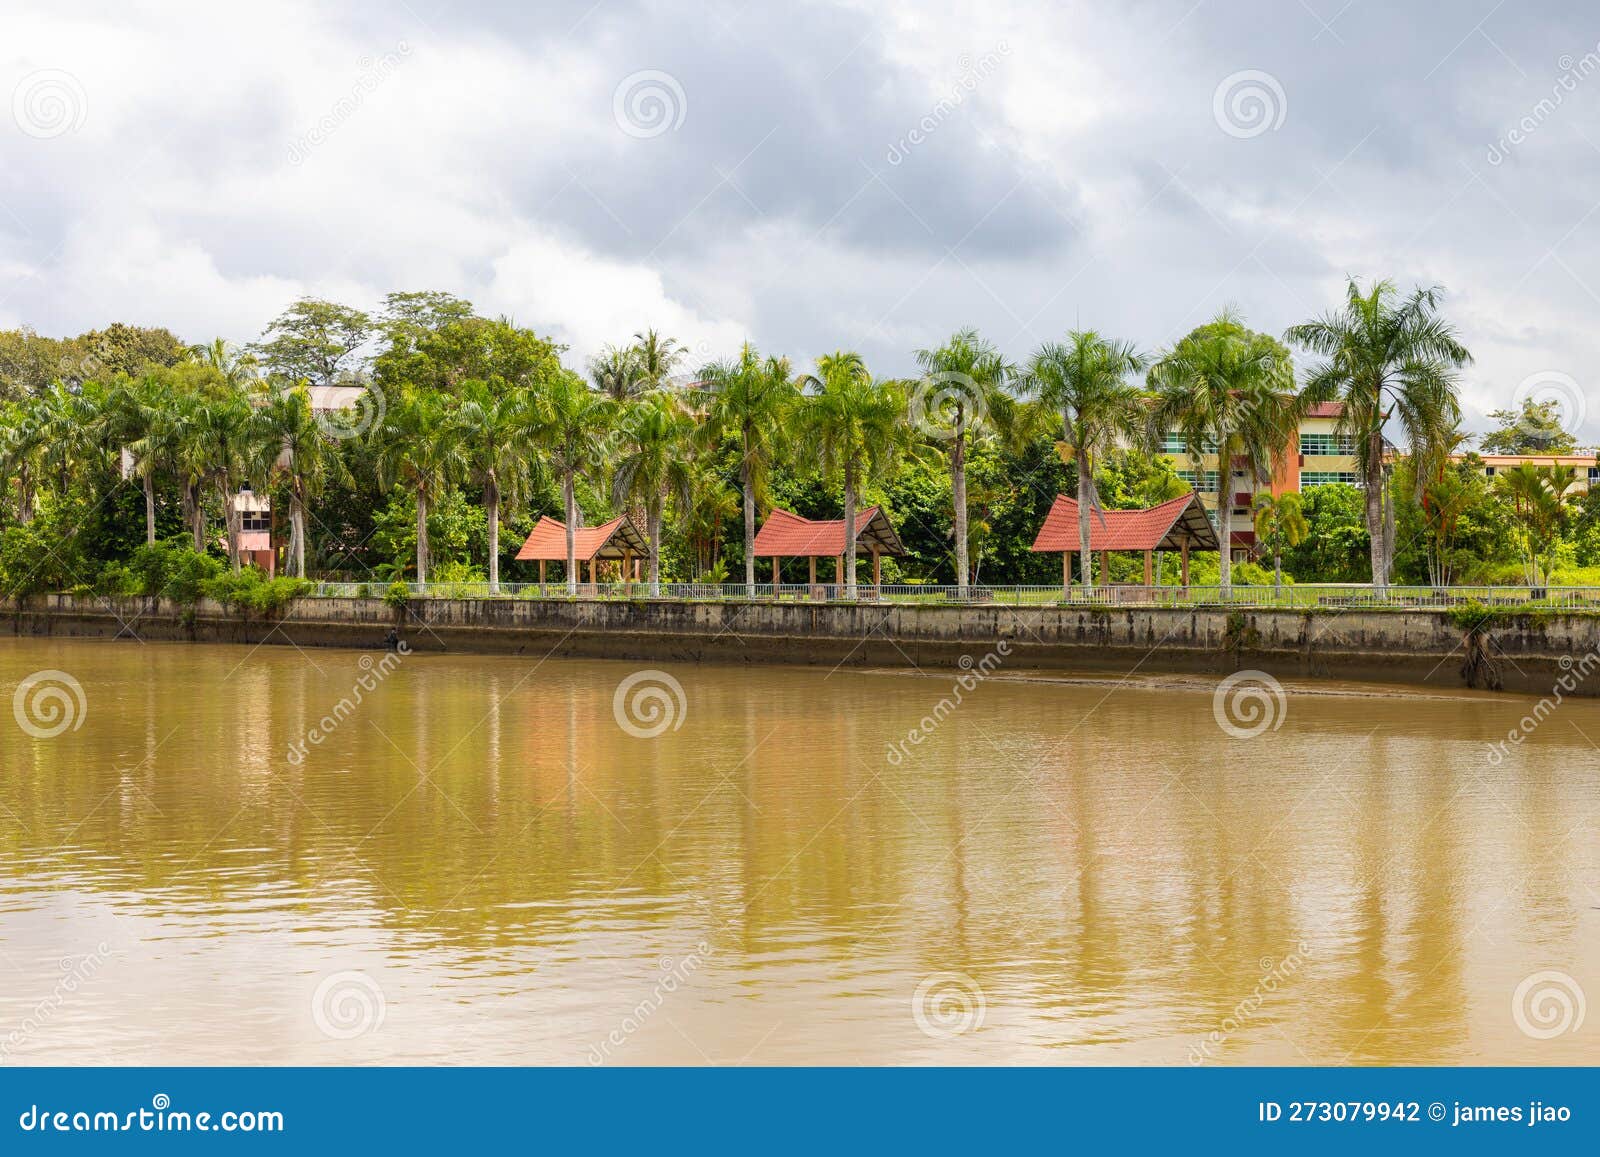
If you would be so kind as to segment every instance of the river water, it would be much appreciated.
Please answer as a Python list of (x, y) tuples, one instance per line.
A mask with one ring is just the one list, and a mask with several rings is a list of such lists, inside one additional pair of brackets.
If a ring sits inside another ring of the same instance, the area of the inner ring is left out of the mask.
[(1522, 743), (1492, 748), (1534, 705), (1528, 697), (1428, 693), (1352, 684), (1237, 687), (1219, 702), (1213, 680), (1022, 679), (995, 655), (956, 675), (631, 663), (92, 641), (0, 641), (0, 807), (0, 1061), (15, 1063), (1206, 1063), (1600, 1063), (1600, 1010), (1577, 1022), (1600, 980), (1600, 704), (1567, 701), (1534, 721)]

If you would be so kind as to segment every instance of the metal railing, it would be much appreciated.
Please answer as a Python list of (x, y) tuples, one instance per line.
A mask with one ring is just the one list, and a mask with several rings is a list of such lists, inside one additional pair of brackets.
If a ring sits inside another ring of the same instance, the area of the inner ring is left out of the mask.
[[(1106, 608), (1152, 606), (1221, 606), (1262, 609), (1358, 609), (1362, 607), (1440, 609), (1471, 604), (1600, 610), (1600, 587), (1451, 586), (1445, 587), (1373, 586), (1360, 584), (1298, 584), (1282, 586), (1159, 586), (1123, 585), (1097, 586), (1086, 592), (1081, 587), (972, 585), (964, 592), (952, 585), (858, 583), (853, 599), (841, 584), (701, 583), (577, 583), (574, 596), (565, 583), (501, 583), (493, 594), (486, 582), (405, 583), (409, 598), (637, 601), (651, 599), (679, 601), (846, 602), (906, 604), (988, 604), (1012, 606), (1084, 606)], [(312, 597), (383, 598), (393, 585), (380, 582), (318, 582)]]

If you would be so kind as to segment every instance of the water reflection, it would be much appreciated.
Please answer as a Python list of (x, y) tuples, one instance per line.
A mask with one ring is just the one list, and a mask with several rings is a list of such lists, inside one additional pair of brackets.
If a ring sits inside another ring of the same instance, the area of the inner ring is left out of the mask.
[[(947, 676), (674, 666), (688, 706), (680, 727), (652, 740), (629, 736), (614, 720), (612, 694), (632, 664), (411, 655), (345, 710), (373, 660), (344, 652), (17, 640), (0, 649), (0, 688), (47, 666), (73, 672), (88, 696), (86, 725), (50, 741), (0, 726), (0, 1036), (26, 1025), (6, 1054), (34, 1062), (585, 1062), (600, 1041), (618, 1062), (1561, 1063), (1600, 1061), (1594, 1026), (1546, 1041), (1524, 1035), (1511, 1017), (1511, 993), (1530, 972), (1558, 968), (1600, 993), (1600, 870), (1595, 863), (1600, 707), (1570, 702), (1497, 768), (1483, 753), (1526, 709), (1519, 700), (1472, 695), (1292, 694), (1283, 727), (1251, 741), (1222, 735), (1206, 688), (990, 679), (898, 766), (884, 756), (949, 691)], [(345, 970), (365, 972), (384, 994), (383, 1024), (350, 1040), (329, 1037), (312, 1013), (318, 983)], [(911, 1006), (919, 981), (936, 974), (966, 978), (982, 993), (981, 1023), (950, 1037), (924, 1033)], [(61, 999), (64, 965), (106, 946), (107, 963)]]

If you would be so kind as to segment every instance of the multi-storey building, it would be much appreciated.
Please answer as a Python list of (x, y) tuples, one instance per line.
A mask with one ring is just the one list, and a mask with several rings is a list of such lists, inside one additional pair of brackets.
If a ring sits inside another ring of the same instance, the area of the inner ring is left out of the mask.
[[(1489, 454), (1476, 456), (1481, 472), (1491, 479), (1504, 470), (1523, 465), (1547, 466), (1560, 465), (1573, 467), (1575, 471), (1574, 485), (1568, 494), (1583, 494), (1600, 482), (1600, 453), (1595, 450), (1584, 450), (1570, 454), (1528, 454), (1506, 455)], [(1453, 455), (1452, 459), (1457, 462), (1467, 459), (1468, 455)]]
[[(1353, 436), (1336, 432), (1343, 404), (1323, 403), (1314, 407), (1300, 423), (1297, 431), (1275, 465), (1270, 481), (1258, 486), (1245, 462), (1237, 460), (1230, 464), (1231, 479), (1229, 490), (1233, 500), (1231, 520), (1232, 554), (1237, 561), (1249, 557), (1255, 547), (1252, 506), (1258, 488), (1276, 495), (1331, 483), (1360, 484)], [(1180, 435), (1169, 433), (1160, 450), (1173, 458), (1178, 475), (1194, 487), (1214, 520), (1220, 468), (1215, 445), (1205, 447), (1198, 461), (1189, 454)]]

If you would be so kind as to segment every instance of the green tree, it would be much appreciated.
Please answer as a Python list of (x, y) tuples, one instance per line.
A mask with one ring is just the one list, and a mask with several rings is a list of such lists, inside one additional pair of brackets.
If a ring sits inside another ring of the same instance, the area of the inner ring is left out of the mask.
[(430, 558), (428, 523), (431, 502), (447, 490), (462, 468), (460, 431), (446, 399), (434, 394), (414, 389), (403, 391), (397, 401), (389, 403), (384, 418), (375, 431), (376, 464), (381, 485), (404, 484), (416, 498), (416, 567), (418, 583), (427, 583)]
[(307, 297), (297, 301), (270, 324), (253, 351), (270, 372), (293, 381), (305, 379), (315, 385), (329, 385), (353, 376), (356, 352), (368, 341), (372, 332), (372, 320), (365, 312), (332, 302)]
[(1577, 445), (1575, 437), (1563, 427), (1564, 413), (1561, 404), (1554, 400), (1538, 402), (1530, 398), (1524, 400), (1519, 410), (1492, 410), (1487, 417), (1497, 422), (1496, 428), (1480, 436), (1480, 446), (1483, 453), (1505, 455), (1546, 454), (1556, 455), (1573, 453)]
[[(235, 393), (212, 399), (200, 399), (188, 416), (190, 424), (188, 454), (192, 461), (201, 465), (203, 474), (213, 485), (221, 503), (226, 536), (227, 555), (230, 567), (236, 571), (241, 568), (238, 547), (239, 521), (234, 499), (238, 486), (248, 471), (251, 453), (252, 409), (242, 394)], [(203, 550), (203, 542), (196, 549)]]
[(533, 479), (535, 463), (535, 391), (524, 388), (498, 390), (488, 382), (473, 380), (464, 384), (456, 417), (462, 440), (462, 451), (470, 476), (482, 486), (488, 537), (488, 578), (490, 594), (499, 594), (501, 500), (519, 502)]
[(689, 501), (692, 484), (691, 469), (686, 451), (694, 429), (694, 422), (666, 392), (656, 389), (630, 404), (619, 425), (622, 437), (613, 475), (613, 497), (620, 506), (639, 504), (643, 509), (650, 548), (649, 571), (650, 595), (660, 594), (660, 564), (663, 510), (668, 497), (676, 495), (685, 506)]
[(1282, 589), (1282, 554), (1285, 549), (1299, 545), (1305, 538), (1309, 529), (1303, 513), (1299, 494), (1290, 491), (1276, 497), (1268, 492), (1260, 492), (1254, 498), (1254, 529), (1258, 540), (1273, 557), (1274, 588)]
[(1566, 513), (1565, 504), (1567, 495), (1576, 482), (1576, 471), (1572, 466), (1523, 464), (1497, 472), (1495, 486), (1506, 499), (1521, 532), (1526, 581), (1530, 587), (1543, 585), (1553, 567), (1553, 548), (1559, 536)]
[(349, 482), (349, 473), (339, 449), (339, 442), (313, 412), (309, 390), (303, 381), (292, 386), (277, 384), (254, 414), (252, 474), (265, 479), (280, 478), (289, 498), (290, 537), (288, 542), (286, 571), (290, 577), (305, 578), (309, 506), (330, 481)]
[(1367, 570), (1368, 536), (1364, 519), (1364, 495), (1353, 485), (1337, 483), (1310, 487), (1301, 493), (1302, 512), (1308, 524), (1308, 535), (1299, 545), (1286, 549), (1284, 555), (1288, 570), (1301, 582), (1359, 582)]
[(757, 496), (765, 490), (770, 470), (782, 454), (786, 424), (796, 404), (798, 392), (788, 360), (780, 357), (761, 358), (754, 346), (746, 342), (737, 358), (709, 365), (701, 371), (700, 400), (704, 407), (703, 439), (713, 446), (729, 435), (739, 442), (739, 472), (743, 511), (745, 578), (748, 598), (755, 596), (755, 558), (753, 553)]
[(1208, 442), (1217, 448), (1216, 526), (1220, 543), (1219, 584), (1225, 592), (1231, 584), (1231, 515), (1234, 502), (1234, 469), (1241, 459), (1258, 484), (1268, 481), (1293, 432), (1300, 412), (1295, 399), (1293, 362), (1287, 348), (1271, 337), (1247, 329), (1233, 312), (1224, 311), (1209, 323), (1192, 331), (1156, 362), (1148, 378), (1155, 397), (1149, 417), (1147, 438), (1153, 446), (1170, 430), (1182, 436), (1191, 459), (1198, 461)]
[(254, 380), (259, 369), (259, 361), (253, 353), (239, 350), (219, 336), (210, 342), (189, 347), (186, 354), (188, 360), (214, 370), (221, 380), (233, 388), (242, 388)]
[(1321, 357), (1306, 379), (1304, 394), (1309, 403), (1337, 400), (1344, 404), (1337, 429), (1355, 436), (1357, 456), (1364, 483), (1366, 524), (1370, 541), (1371, 583), (1380, 589), (1388, 583), (1393, 553), (1392, 508), (1386, 503), (1384, 425), (1396, 420), (1414, 452), (1423, 452), (1451, 436), (1460, 421), (1458, 370), (1471, 362), (1472, 356), (1437, 310), (1442, 291), (1437, 288), (1419, 289), (1402, 299), (1391, 281), (1378, 281), (1365, 293), (1353, 277), (1348, 283), (1343, 307), (1287, 330), (1287, 340)]
[(800, 441), (814, 453), (823, 474), (842, 478), (844, 527), (846, 598), (856, 597), (856, 509), (861, 486), (882, 479), (911, 444), (911, 431), (905, 421), (906, 398), (898, 382), (874, 380), (859, 352), (840, 351), (817, 358), (817, 373), (804, 377), (805, 394), (795, 416)]
[(564, 371), (549, 382), (536, 398), (533, 427), (535, 438), (561, 476), (564, 517), (566, 528), (566, 577), (569, 596), (576, 596), (578, 579), (575, 543), (575, 533), (581, 515), (576, 496), (576, 483), (580, 474), (600, 468), (616, 405), (603, 393), (593, 390), (575, 373)]
[(1102, 511), (1094, 476), (1096, 461), (1123, 441), (1138, 435), (1142, 413), (1141, 391), (1128, 380), (1145, 369), (1148, 360), (1130, 344), (1107, 339), (1094, 331), (1070, 331), (1065, 342), (1043, 344), (1030, 359), (1022, 387), (1037, 399), (1041, 413), (1060, 416), (1062, 437), (1057, 449), (1064, 462), (1076, 463), (1081, 585), (1086, 594), (1093, 591), (1090, 515)]
[(675, 339), (661, 335), (655, 329), (651, 328), (634, 334), (632, 350), (642, 386), (646, 389), (661, 389), (669, 386), (672, 373), (687, 355), (688, 351)]
[(953, 532), (956, 580), (959, 592), (965, 596), (972, 572), (969, 556), (969, 507), (967, 491), (967, 459), (969, 442), (996, 428), (1007, 432), (1013, 427), (1014, 405), (1008, 387), (1017, 372), (991, 345), (970, 328), (956, 332), (941, 348), (916, 350), (915, 357), (924, 374), (914, 387), (911, 400), (912, 418), (930, 438), (947, 446), (954, 525)]

